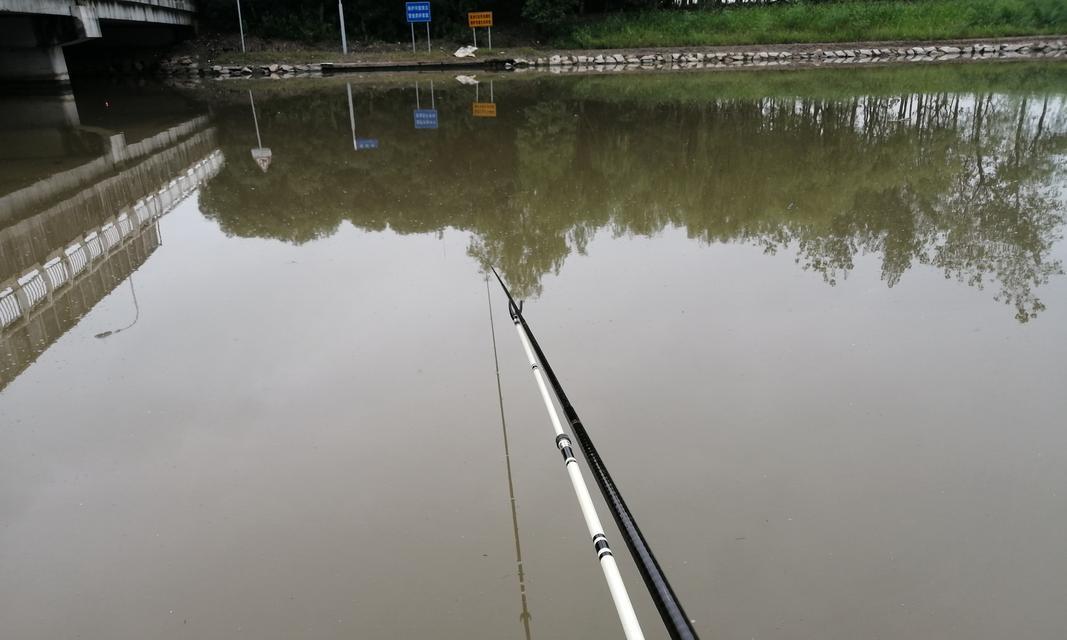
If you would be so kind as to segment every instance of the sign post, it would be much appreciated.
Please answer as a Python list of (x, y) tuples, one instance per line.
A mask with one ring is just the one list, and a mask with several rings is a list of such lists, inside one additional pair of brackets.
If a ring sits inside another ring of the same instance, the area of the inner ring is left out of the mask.
[(468, 12), (468, 25), (472, 30), (474, 45), (477, 48), (476, 28), (486, 28), (488, 32), (488, 49), (492, 51), (491, 32), (491, 28), (493, 25), (493, 15), (491, 11), (486, 11), (482, 12)]
[(411, 29), (413, 54), (415, 51), (415, 46), (414, 23), (425, 23), (427, 39), (427, 53), (431, 52), (430, 32), (429, 25), (431, 21), (431, 3), (427, 1), (405, 2), (407, 21)]

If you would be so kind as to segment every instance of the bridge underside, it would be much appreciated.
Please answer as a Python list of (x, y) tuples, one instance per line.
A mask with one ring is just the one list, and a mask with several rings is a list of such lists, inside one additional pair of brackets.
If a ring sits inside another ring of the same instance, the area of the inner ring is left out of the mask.
[(76, 55), (76, 49), (69, 49), (70, 45), (92, 42), (119, 45), (148, 46), (165, 46), (191, 33), (195, 26), (195, 7), (186, 0), (153, 0), (107, 1), (76, 4), (74, 0), (0, 0), (0, 84), (8, 89), (34, 93), (61, 90), (69, 86), (68, 55)]

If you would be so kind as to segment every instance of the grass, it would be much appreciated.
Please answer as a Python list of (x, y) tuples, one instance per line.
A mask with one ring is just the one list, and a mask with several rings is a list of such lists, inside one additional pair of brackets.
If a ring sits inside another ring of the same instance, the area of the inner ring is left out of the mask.
[(612, 48), (899, 40), (935, 40), (1067, 33), (1067, 0), (851, 0), (815, 3), (800, 0), (792, 4), (686, 11), (648, 11), (597, 16), (578, 23), (558, 36), (553, 44), (563, 48)]

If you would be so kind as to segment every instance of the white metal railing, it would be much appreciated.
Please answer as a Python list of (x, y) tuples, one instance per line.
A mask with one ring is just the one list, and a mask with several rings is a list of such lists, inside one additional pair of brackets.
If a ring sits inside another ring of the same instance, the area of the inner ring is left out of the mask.
[(21, 308), (14, 291), (14, 287), (8, 287), (0, 292), (0, 328), (4, 328), (19, 318), (22, 314)]
[(94, 261), (102, 255), (104, 250), (98, 232), (94, 231), (85, 236), (85, 247), (87, 248), (89, 261)]
[(121, 239), (121, 235), (113, 222), (109, 222), (100, 229), (99, 234), (106, 250), (109, 250), (118, 244)]
[(72, 277), (78, 275), (89, 263), (87, 251), (83, 244), (76, 244), (67, 248), (64, 252), (67, 257), (67, 261), (70, 267)]
[(147, 221), (152, 214), (145, 205), (143, 200), (138, 200), (133, 207), (137, 224), (142, 225)]
[(40, 270), (35, 270), (17, 279), (17, 283), (21, 288), (25, 296), (26, 307), (31, 308), (48, 296), (49, 290)]
[(53, 292), (72, 283), (77, 276), (88, 270), (91, 265), (108, 255), (139, 229), (153, 223), (167, 213), (218, 171), (224, 160), (222, 152), (217, 150), (192, 166), (157, 192), (134, 204), (133, 217), (126, 211), (75, 241), (41, 266), (35, 267), (12, 281), (0, 284), (0, 329), (6, 328), (21, 318), (25, 318), (34, 307), (51, 296)]
[(47, 283), (49, 290), (53, 290), (66, 284), (70, 278), (70, 272), (64, 260), (58, 255), (44, 264), (43, 270), (48, 281)]
[(119, 216), (116, 222), (120, 234), (124, 239), (133, 229), (133, 224), (129, 217), (125, 212)]

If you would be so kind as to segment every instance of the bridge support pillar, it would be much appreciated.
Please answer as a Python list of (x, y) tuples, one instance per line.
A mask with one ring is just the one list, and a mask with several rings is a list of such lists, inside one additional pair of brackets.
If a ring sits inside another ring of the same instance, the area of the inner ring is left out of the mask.
[(61, 87), (69, 85), (70, 79), (62, 47), (57, 45), (7, 49), (0, 56), (0, 82), (8, 83), (16, 80), (19, 84), (36, 88)]
[(0, 13), (0, 83), (37, 91), (68, 87), (70, 82), (63, 46), (100, 38), (102, 34), (99, 20), (95, 8), (90, 5), (76, 5), (71, 8), (69, 16), (43, 15), (25, 15)]

